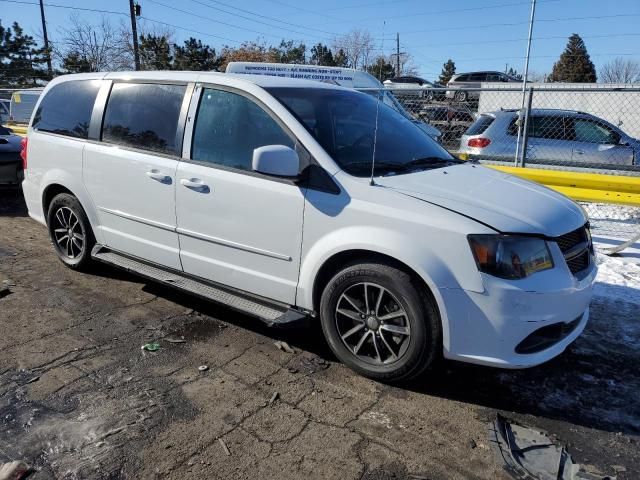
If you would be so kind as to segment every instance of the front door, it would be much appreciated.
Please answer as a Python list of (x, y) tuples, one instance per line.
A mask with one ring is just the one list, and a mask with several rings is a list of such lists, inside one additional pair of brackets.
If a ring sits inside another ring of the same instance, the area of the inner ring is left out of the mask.
[(564, 162), (571, 162), (572, 156), (572, 142), (568, 139), (565, 126), (565, 118), (561, 115), (539, 115), (533, 116), (529, 119), (529, 132), (528, 136), (526, 157), (531, 163), (556, 164), (561, 164)]
[(253, 149), (267, 145), (285, 145), (295, 148), (296, 142), (271, 115), (253, 99), (238, 92), (211, 88), (196, 91), (200, 96), (197, 108), (195, 102), (188, 116), (195, 120), (189, 151), (182, 155), (190, 159), (181, 161), (177, 173), (176, 208), (181, 260), (185, 272), (242, 290), (294, 305), (299, 270), (305, 190), (291, 181), (259, 174), (251, 170)]
[(586, 118), (570, 118), (569, 121), (569, 127), (572, 133), (573, 139), (573, 161), (583, 163), (606, 164), (629, 165), (633, 164), (634, 153), (633, 148), (629, 146), (620, 144), (621, 137), (620, 134), (607, 125), (592, 119)]
[(87, 142), (83, 156), (83, 176), (86, 187), (96, 207), (105, 243), (112, 249), (176, 269), (181, 269), (175, 215), (175, 177), (181, 144), (177, 134), (181, 109), (187, 111), (183, 104), (186, 89), (186, 85), (174, 85), (115, 83), (111, 90), (105, 112), (101, 142)]

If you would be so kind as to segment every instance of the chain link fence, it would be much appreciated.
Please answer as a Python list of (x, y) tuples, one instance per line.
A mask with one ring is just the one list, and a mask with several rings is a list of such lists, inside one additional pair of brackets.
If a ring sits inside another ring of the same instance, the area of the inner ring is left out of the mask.
[[(536, 168), (574, 172), (640, 177), (640, 87), (631, 85), (611, 86), (587, 86), (560, 84), (528, 85), (523, 93), (522, 86), (490, 84), (481, 88), (456, 89), (416, 88), (387, 88), (381, 95), (392, 94), (406, 115), (439, 131), (428, 131), (452, 154), (487, 164)], [(582, 203), (590, 218), (594, 237), (606, 251), (614, 251), (616, 245), (640, 247), (640, 207), (602, 203)]]
[(17, 89), (0, 88), (0, 125), (10, 126), (13, 125), (25, 125), (29, 122), (31, 115), (39, 97), (42, 92), (43, 88)]

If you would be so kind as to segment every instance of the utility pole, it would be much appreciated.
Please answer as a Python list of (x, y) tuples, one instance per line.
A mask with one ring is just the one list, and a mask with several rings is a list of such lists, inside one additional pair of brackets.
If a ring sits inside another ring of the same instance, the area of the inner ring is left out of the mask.
[(47, 64), (48, 75), (51, 80), (53, 73), (52, 68), (51, 53), (49, 47), (48, 37), (47, 33), (45, 17), (44, 9), (43, 0), (39, 0), (42, 26), (44, 40), (44, 44), (46, 56)]
[(400, 52), (399, 32), (398, 34), (397, 32), (396, 41), (396, 53), (391, 54), (390, 57), (396, 57), (396, 61), (395, 76), (397, 77), (401, 75), (400, 68), (400, 56), (404, 54), (406, 52)]
[[(531, 7), (526, 54), (525, 59), (524, 72), (522, 84), (522, 93), (521, 108), (518, 115), (519, 124), (516, 145), (514, 164), (517, 167), (519, 163), (520, 151), (520, 146), (523, 124), (523, 113), (525, 107), (526, 89), (526, 85), (528, 73), (530, 55), (533, 27), (535, 18), (536, 0), (531, 0)], [(523, 149), (522, 156), (522, 163), (524, 163), (524, 156), (526, 153)], [(534, 91), (531, 89), (530, 94)]]
[(139, 6), (134, 4), (134, 0), (129, 0), (130, 12), (132, 30), (134, 54), (135, 70), (138, 71), (140, 70), (140, 63), (138, 42), (137, 27), (136, 20), (136, 16), (139, 15)]
[(396, 72), (396, 76), (400, 76), (400, 48), (399, 33), (397, 33), (396, 42), (396, 68), (397, 66)]

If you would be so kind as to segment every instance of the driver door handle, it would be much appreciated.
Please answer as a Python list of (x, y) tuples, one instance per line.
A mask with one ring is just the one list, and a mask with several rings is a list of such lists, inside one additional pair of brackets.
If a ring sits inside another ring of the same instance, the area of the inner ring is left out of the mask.
[(154, 180), (158, 181), (162, 183), (170, 183), (171, 181), (171, 177), (162, 173), (155, 169), (146, 172), (146, 175), (150, 178)]
[(195, 178), (189, 179), (183, 177), (180, 181), (181, 185), (185, 186), (185, 187), (199, 192), (206, 193), (210, 192), (209, 186), (203, 183), (202, 180)]

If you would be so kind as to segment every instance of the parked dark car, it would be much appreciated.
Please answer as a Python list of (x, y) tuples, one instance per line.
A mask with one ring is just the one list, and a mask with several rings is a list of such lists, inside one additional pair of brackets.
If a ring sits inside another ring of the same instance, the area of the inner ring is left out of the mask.
[(9, 184), (18, 184), (22, 179), (22, 160), (20, 156), (22, 137), (16, 135), (8, 128), (0, 126), (0, 185)]

